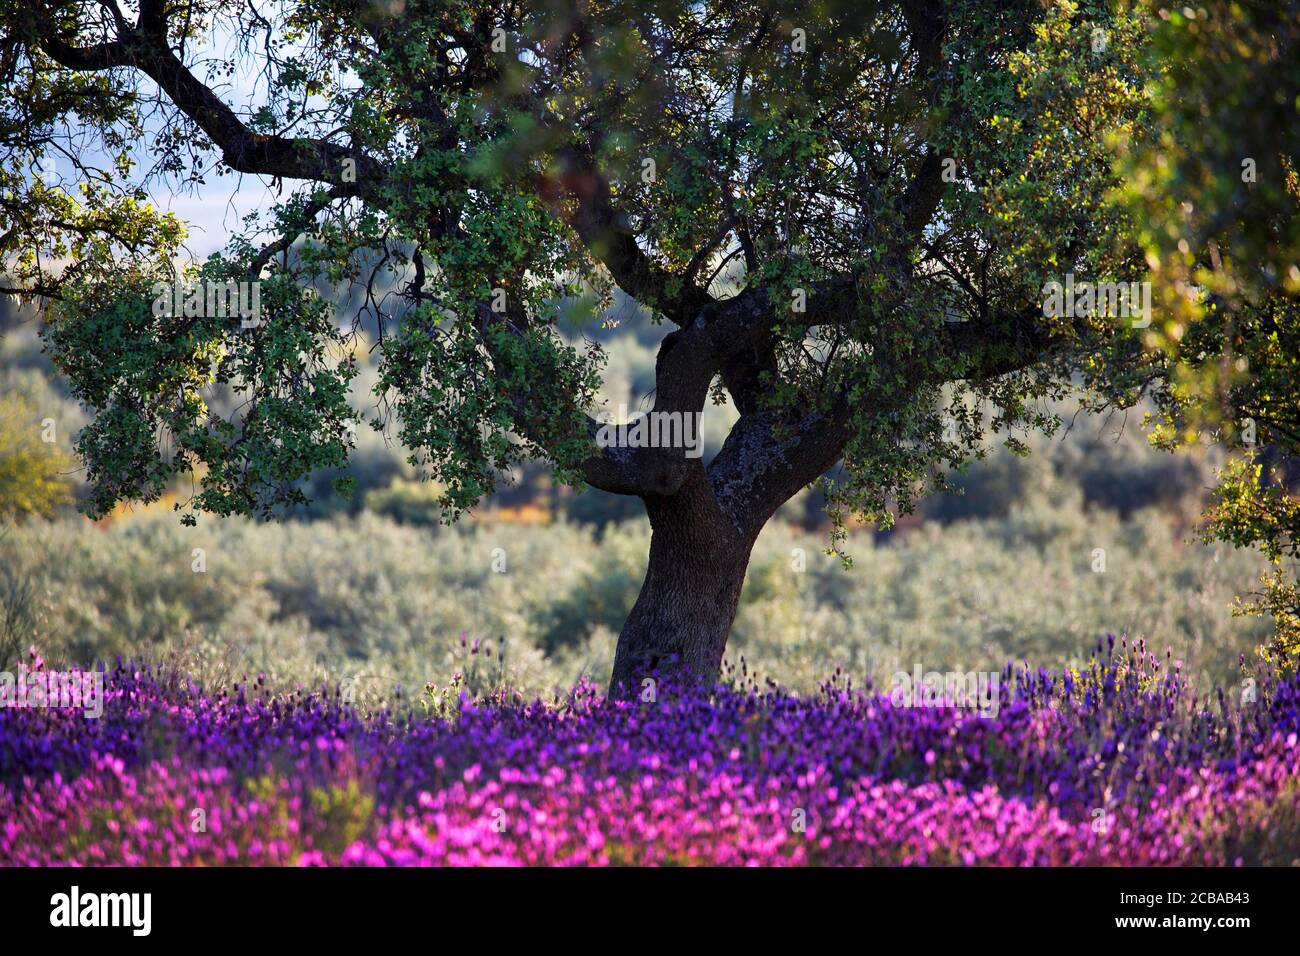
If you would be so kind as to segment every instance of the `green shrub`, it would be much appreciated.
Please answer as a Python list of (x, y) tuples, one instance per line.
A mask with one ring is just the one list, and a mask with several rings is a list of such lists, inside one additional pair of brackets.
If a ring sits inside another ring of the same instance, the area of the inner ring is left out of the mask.
[(401, 524), (410, 524), (426, 526), (438, 526), (441, 514), (438, 499), (442, 492), (442, 487), (433, 482), (395, 478), (387, 487), (367, 492), (364, 499), (364, 509), (376, 515), (389, 518)]
[(34, 403), (18, 393), (0, 393), (0, 519), (13, 519), (31, 516), (50, 517), (72, 500), (71, 488), (62, 475), (73, 467), (72, 459), (51, 441), (45, 441), (55, 422), (43, 419)]

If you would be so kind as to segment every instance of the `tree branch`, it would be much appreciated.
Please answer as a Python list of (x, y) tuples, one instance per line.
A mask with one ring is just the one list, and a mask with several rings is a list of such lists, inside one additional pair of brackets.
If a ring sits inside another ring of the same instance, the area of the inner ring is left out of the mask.
[[(327, 140), (262, 135), (252, 132), (225, 102), (191, 73), (167, 45), (166, 15), (162, 3), (142, 3), (139, 25), (112, 40), (89, 47), (77, 47), (62, 40), (56, 32), (56, 18), (45, 4), (29, 5), (27, 29), (38, 48), (58, 64), (75, 71), (96, 71), (119, 68), (134, 68), (153, 79), (179, 110), (196, 123), (222, 152), (224, 162), (236, 171), (282, 178), (321, 181), (337, 187), (343, 195), (360, 195), (377, 204), (387, 174), (382, 164), (368, 155)], [(346, 161), (355, 163), (355, 176), (344, 180)]]
[(576, 209), (569, 222), (595, 258), (606, 266), (620, 288), (642, 303), (661, 312), (678, 325), (688, 325), (702, 308), (715, 301), (712, 296), (689, 280), (673, 276), (662, 269), (640, 248), (625, 216), (613, 207), (609, 183), (595, 166), (594, 145), (590, 142), (581, 147), (569, 147), (560, 151), (562, 178), (566, 191), (576, 202)]

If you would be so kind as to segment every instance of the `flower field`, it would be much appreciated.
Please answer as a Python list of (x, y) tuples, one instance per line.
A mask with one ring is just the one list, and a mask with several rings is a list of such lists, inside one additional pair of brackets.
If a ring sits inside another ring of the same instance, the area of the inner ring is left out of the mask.
[(613, 701), (588, 684), (550, 701), (427, 695), (402, 710), (360, 714), (331, 692), (272, 694), (257, 683), (208, 691), (164, 669), (121, 661), (105, 669), (103, 716), (47, 707), (0, 707), (0, 865), (54, 864), (515, 865), (521, 864), (1080, 865), (1293, 864), (1300, 854), (1300, 679), (1260, 676), (1249, 692), (1195, 697), (1173, 663), (1112, 641), (1075, 672), (1007, 668), (1002, 675), (1003, 700), (994, 717), (957, 706), (904, 707), (883, 690), (861, 689), (834, 677), (813, 697), (798, 697), (739, 675), (714, 688), (657, 685), (652, 700)]

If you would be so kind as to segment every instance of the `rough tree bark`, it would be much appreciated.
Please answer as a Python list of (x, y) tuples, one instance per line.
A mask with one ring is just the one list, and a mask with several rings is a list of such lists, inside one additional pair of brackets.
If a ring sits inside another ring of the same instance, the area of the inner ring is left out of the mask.
[(612, 694), (628, 696), (637, 692), (646, 676), (677, 674), (708, 680), (718, 675), (730, 630), (735, 618), (753, 544), (764, 525), (779, 506), (830, 468), (841, 456), (849, 435), (848, 408), (842, 406), (800, 417), (751, 408), (734, 427), (720, 453), (707, 468), (692, 460), (683, 481), (673, 494), (643, 494), (652, 530), (649, 560), (641, 591), (619, 636), (610, 687)]
[(717, 675), (737, 608), (754, 539), (731, 524), (720, 509), (703, 469), (698, 469), (675, 495), (644, 498), (652, 529), (648, 566), (642, 589), (619, 636), (610, 687), (633, 692), (644, 675), (684, 669), (699, 676)]

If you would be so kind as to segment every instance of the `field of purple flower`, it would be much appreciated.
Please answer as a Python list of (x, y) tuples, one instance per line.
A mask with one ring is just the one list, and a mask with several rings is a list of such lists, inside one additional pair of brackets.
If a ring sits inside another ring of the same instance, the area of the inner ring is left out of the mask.
[(1192, 696), (1175, 668), (1122, 643), (1098, 650), (1080, 673), (1006, 669), (996, 717), (959, 707), (911, 707), (837, 677), (809, 700), (743, 677), (712, 689), (659, 684), (654, 702), (610, 700), (587, 684), (554, 701), (453, 699), (451, 707), (361, 715), (330, 693), (270, 694), (257, 683), (211, 693), (164, 669), (121, 662), (106, 671), (103, 716), (93, 720), (72, 709), (0, 707), (0, 865), (51, 864), (943, 864), (1062, 865), (1295, 864), (1300, 855), (1300, 678), (1259, 678), (1247, 700)]

